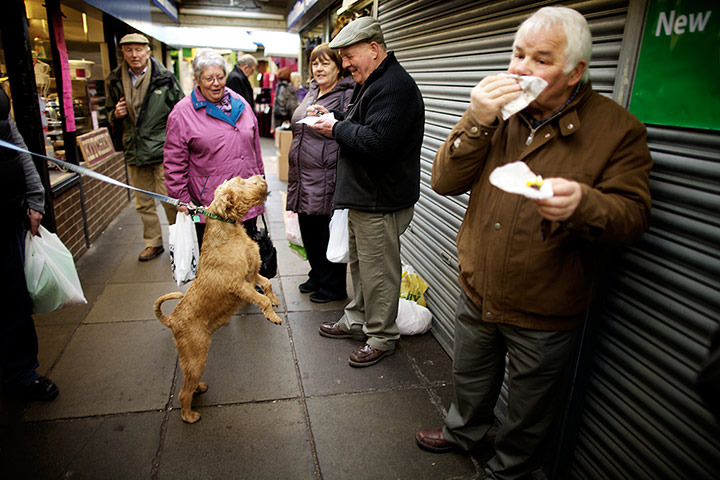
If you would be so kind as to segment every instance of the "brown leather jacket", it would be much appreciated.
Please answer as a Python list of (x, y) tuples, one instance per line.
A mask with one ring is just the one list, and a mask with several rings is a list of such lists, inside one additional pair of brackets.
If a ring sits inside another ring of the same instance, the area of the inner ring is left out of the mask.
[[(645, 126), (615, 102), (593, 91), (588, 81), (564, 110), (536, 129), (530, 144), (525, 146), (532, 129), (522, 112), (488, 127), (477, 123), (467, 110), (436, 155), (430, 185), (439, 194), (455, 195), (470, 191), (469, 204), (457, 237), (461, 285), (465, 293), (483, 310), (483, 320), (540, 330), (564, 330), (576, 327), (582, 320), (592, 298), (607, 246), (623, 245), (636, 241), (648, 227), (650, 211), (649, 175), (652, 165)], [(488, 177), (495, 167), (518, 160), (525, 161), (532, 170), (545, 178), (560, 177), (577, 181), (582, 186), (582, 200), (573, 215), (565, 222), (549, 222), (542, 219), (533, 203), (524, 197), (503, 192), (489, 183)]]

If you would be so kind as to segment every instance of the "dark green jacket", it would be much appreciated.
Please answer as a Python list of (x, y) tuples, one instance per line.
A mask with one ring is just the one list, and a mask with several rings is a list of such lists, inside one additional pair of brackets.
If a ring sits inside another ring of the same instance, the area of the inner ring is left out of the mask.
[(125, 157), (128, 164), (139, 166), (156, 164), (163, 162), (163, 148), (166, 136), (166, 125), (168, 116), (176, 103), (184, 97), (177, 78), (150, 56), (151, 79), (137, 119), (137, 126), (133, 125), (129, 115), (119, 119), (114, 116), (115, 106), (120, 99), (125, 96), (121, 76), (121, 65), (112, 71), (106, 80), (106, 109), (108, 117), (114, 128), (121, 128), (123, 132), (122, 140)]

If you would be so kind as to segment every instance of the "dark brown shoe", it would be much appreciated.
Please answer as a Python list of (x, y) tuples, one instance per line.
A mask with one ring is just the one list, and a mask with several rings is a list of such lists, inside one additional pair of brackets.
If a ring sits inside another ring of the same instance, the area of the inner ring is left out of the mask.
[(339, 322), (326, 322), (322, 323), (319, 329), (319, 335), (329, 338), (344, 339), (348, 338), (353, 339), (364, 341), (366, 337), (362, 332), (358, 333), (352, 333), (346, 332), (339, 327)]
[(158, 246), (156, 247), (146, 247), (141, 253), (138, 258), (139, 261), (147, 261), (155, 258), (164, 252), (163, 246)]
[(416, 442), (421, 449), (435, 453), (445, 453), (456, 449), (457, 447), (444, 438), (442, 426), (438, 428), (422, 429), (417, 432), (416, 437)]
[(377, 363), (384, 358), (391, 355), (395, 352), (395, 349), (386, 351), (377, 349), (367, 344), (364, 345), (364, 346), (352, 352), (349, 357), (349, 364), (354, 367), (365, 367), (373, 365)]

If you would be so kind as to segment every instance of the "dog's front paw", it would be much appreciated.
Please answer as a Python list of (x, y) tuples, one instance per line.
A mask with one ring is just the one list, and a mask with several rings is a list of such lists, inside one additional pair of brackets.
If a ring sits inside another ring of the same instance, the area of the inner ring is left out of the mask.
[(267, 295), (268, 299), (270, 300), (272, 305), (275, 307), (279, 306), (279, 301), (277, 297), (272, 293), (268, 294)]
[(276, 314), (273, 312), (272, 314), (267, 316), (267, 319), (271, 322), (275, 324), (282, 324), (283, 322), (282, 318), (281, 318)]
[(195, 423), (200, 420), (201, 416), (198, 412), (192, 411), (190, 411), (186, 413), (185, 412), (181, 413), (181, 417), (184, 422), (191, 424)]
[(208, 389), (208, 384), (205, 382), (200, 382), (196, 388), (194, 393), (196, 394), (200, 394), (205, 393)]

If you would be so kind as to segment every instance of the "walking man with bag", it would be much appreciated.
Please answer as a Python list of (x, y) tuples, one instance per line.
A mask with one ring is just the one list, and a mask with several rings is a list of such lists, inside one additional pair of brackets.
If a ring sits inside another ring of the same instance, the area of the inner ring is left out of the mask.
[[(131, 185), (139, 189), (167, 195), (164, 179), (163, 154), (168, 116), (175, 105), (184, 95), (175, 76), (152, 57), (148, 39), (141, 34), (133, 33), (124, 36), (119, 42), (123, 58), (121, 65), (111, 72), (106, 81), (107, 102), (106, 107), (107, 114), (113, 127), (122, 129), (123, 150), (128, 169)], [(149, 261), (164, 252), (160, 222), (154, 198), (136, 192), (136, 209), (142, 220), (145, 248), (138, 257), (138, 261)], [(172, 205), (162, 202), (169, 224), (175, 224), (176, 208)]]
[[(415, 204), (419, 198), (420, 154), (424, 128), (424, 104), (416, 83), (395, 58), (394, 53), (386, 50), (380, 24), (373, 17), (362, 17), (348, 24), (330, 43), (330, 48), (340, 49), (344, 67), (350, 71), (356, 84), (346, 113), (332, 111), (337, 119), (321, 119), (312, 127), (324, 135), (335, 139), (339, 146), (334, 204), (335, 209), (347, 208), (350, 246), (349, 259), (354, 295), (338, 322), (322, 323), (319, 334), (328, 338), (349, 338), (366, 339), (366, 344), (350, 353), (349, 364), (354, 367), (371, 366), (394, 353), (400, 335), (396, 322), (401, 282), (400, 237), (412, 220)], [(320, 105), (310, 105), (308, 115), (328, 113), (327, 109)]]

